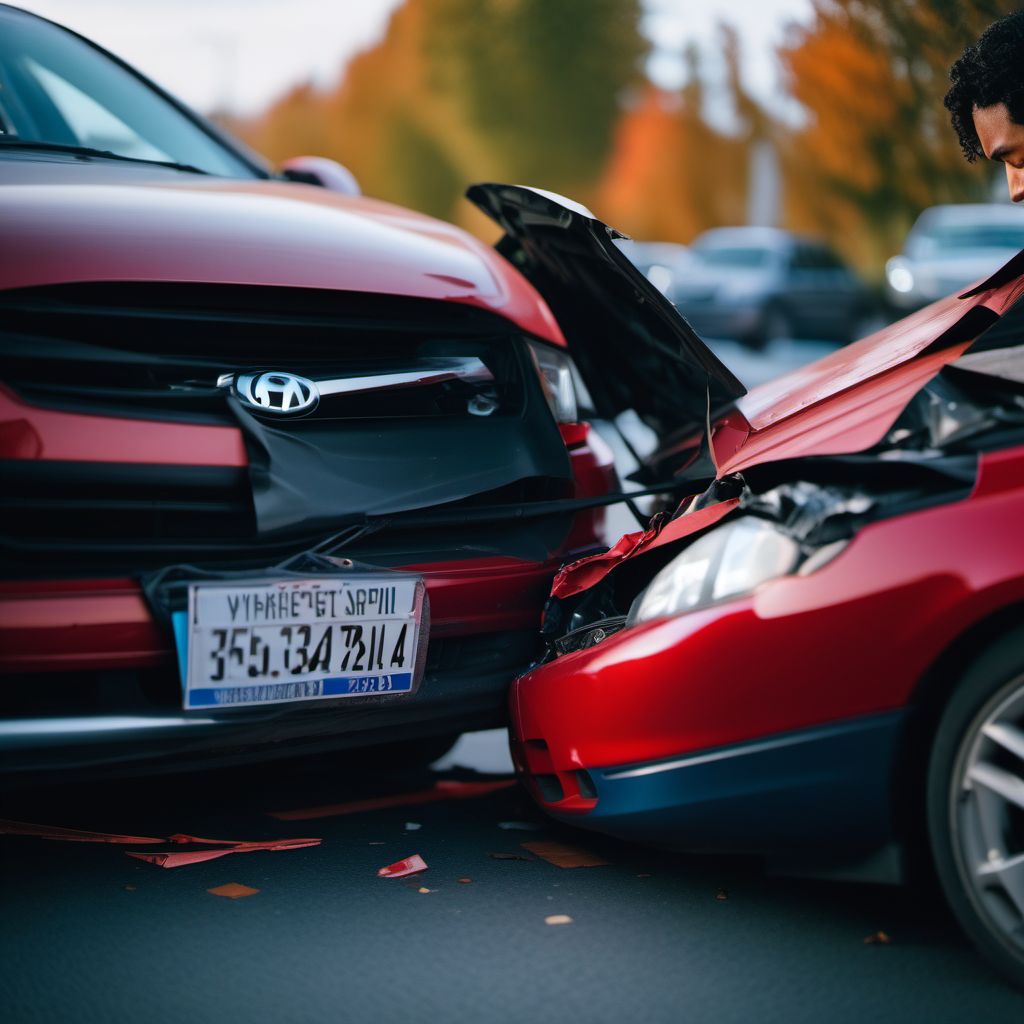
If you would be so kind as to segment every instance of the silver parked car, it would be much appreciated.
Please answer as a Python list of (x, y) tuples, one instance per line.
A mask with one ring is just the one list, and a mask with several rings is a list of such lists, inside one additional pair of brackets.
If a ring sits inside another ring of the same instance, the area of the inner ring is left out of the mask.
[(1024, 247), (1024, 212), (1006, 203), (933, 206), (923, 211), (908, 234), (901, 254), (893, 257), (886, 263), (886, 297), (893, 307), (902, 312), (919, 308), (991, 274)]
[(668, 295), (697, 332), (704, 337), (732, 338), (759, 348), (775, 338), (807, 338), (848, 341), (861, 336), (863, 326), (878, 316), (872, 296), (860, 279), (823, 243), (774, 228), (734, 227), (708, 230), (696, 238), (690, 250), (693, 258), (684, 277)]
[(670, 296), (676, 287), (692, 261), (689, 249), (685, 246), (677, 243), (654, 241), (635, 241), (631, 239), (621, 239), (616, 241), (616, 245), (637, 269), (663, 294)]

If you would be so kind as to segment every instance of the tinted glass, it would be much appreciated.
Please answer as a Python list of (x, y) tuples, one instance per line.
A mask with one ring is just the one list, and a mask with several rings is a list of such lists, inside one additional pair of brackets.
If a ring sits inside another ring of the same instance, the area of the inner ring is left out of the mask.
[(707, 248), (694, 248), (694, 252), (703, 263), (713, 266), (727, 266), (751, 268), (767, 266), (771, 260), (772, 256), (770, 249), (756, 247), (711, 247)]
[(257, 177), (253, 169), (131, 73), (78, 38), (52, 24), (12, 12), (0, 11), (0, 147), (5, 140), (87, 147), (111, 152), (119, 156), (191, 165), (212, 174), (233, 177)]
[(1024, 249), (1024, 218), (1020, 218), (1022, 223), (990, 224), (960, 224), (938, 225), (927, 229), (916, 241), (916, 246), (920, 252), (974, 248)]

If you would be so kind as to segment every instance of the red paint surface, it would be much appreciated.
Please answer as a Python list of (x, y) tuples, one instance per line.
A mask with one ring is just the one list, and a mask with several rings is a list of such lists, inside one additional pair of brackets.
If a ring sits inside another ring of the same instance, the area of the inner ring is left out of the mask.
[(838, 558), (806, 578), (789, 577), (766, 584), (752, 596), (621, 632), (597, 647), (560, 658), (515, 682), (511, 701), (516, 760), (532, 772), (561, 773), (569, 796), (559, 809), (585, 811), (574, 784), (573, 770), (642, 762), (901, 707), (909, 701), (920, 679), (958, 635), (997, 610), (1024, 600), (1024, 548), (1019, 539), (1024, 508), (1024, 447), (983, 456), (978, 484), (970, 499), (877, 523), (862, 530)]
[(0, 287), (7, 289), (80, 282), (180, 282), (304, 288), (394, 295), (468, 304), (499, 314), (539, 337), (563, 346), (564, 338), (548, 306), (530, 284), (491, 248), (456, 227), (386, 203), (295, 183), (197, 179), (139, 184), (6, 184), (0, 192), (0, 221), (3, 225), (3, 244), (0, 248)]
[(248, 463), (241, 432), (234, 428), (98, 416), (42, 409), (23, 402), (9, 390), (0, 385), (0, 459), (25, 460), (35, 459), (119, 463), (245, 467)]

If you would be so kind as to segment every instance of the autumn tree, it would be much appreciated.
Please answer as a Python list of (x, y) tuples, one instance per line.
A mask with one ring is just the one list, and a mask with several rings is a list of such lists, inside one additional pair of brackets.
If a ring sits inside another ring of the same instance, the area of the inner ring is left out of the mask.
[[(288, 95), (244, 131), (247, 139), (278, 160), (296, 153), (296, 143), (310, 141), (320, 154), (338, 158), (352, 169), (368, 193), (451, 219), (468, 215), (458, 201), (468, 182), (495, 178), (536, 185), (585, 197), (602, 171), (623, 93), (636, 80), (645, 46), (638, 30), (640, 0), (408, 0), (391, 17), (384, 39), (352, 60), (339, 87), (322, 95), (299, 90)], [(316, 119), (315, 129), (299, 129), (305, 117)]]
[(607, 171), (594, 204), (601, 216), (636, 238), (688, 242), (708, 227), (744, 223), (748, 183), (749, 148), (752, 140), (770, 134), (770, 120), (741, 84), (739, 42), (734, 29), (722, 26), (719, 37), (727, 71), (725, 86), (735, 116), (732, 131), (714, 127), (705, 116), (706, 92), (699, 49), (691, 45), (685, 53), (686, 83), (680, 91), (668, 91), (648, 85), (619, 120)]
[(780, 54), (791, 94), (806, 111), (806, 124), (786, 140), (787, 219), (795, 227), (825, 232), (862, 266), (878, 272), (885, 258), (897, 250), (919, 211), (934, 203), (979, 200), (987, 195), (992, 179), (963, 161), (942, 104), (950, 64), (986, 25), (1013, 7), (1002, 0), (872, 0), (815, 0), (815, 18), (805, 27), (795, 28)]

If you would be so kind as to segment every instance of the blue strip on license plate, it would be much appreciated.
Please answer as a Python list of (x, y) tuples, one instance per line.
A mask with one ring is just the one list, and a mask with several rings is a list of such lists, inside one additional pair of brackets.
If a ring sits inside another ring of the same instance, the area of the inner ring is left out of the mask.
[(189, 691), (189, 707), (229, 706), (233, 704), (248, 704), (271, 703), (334, 696), (339, 697), (410, 692), (412, 685), (412, 673), (365, 677), (337, 677), (314, 681), (292, 682), (210, 688), (196, 688)]

